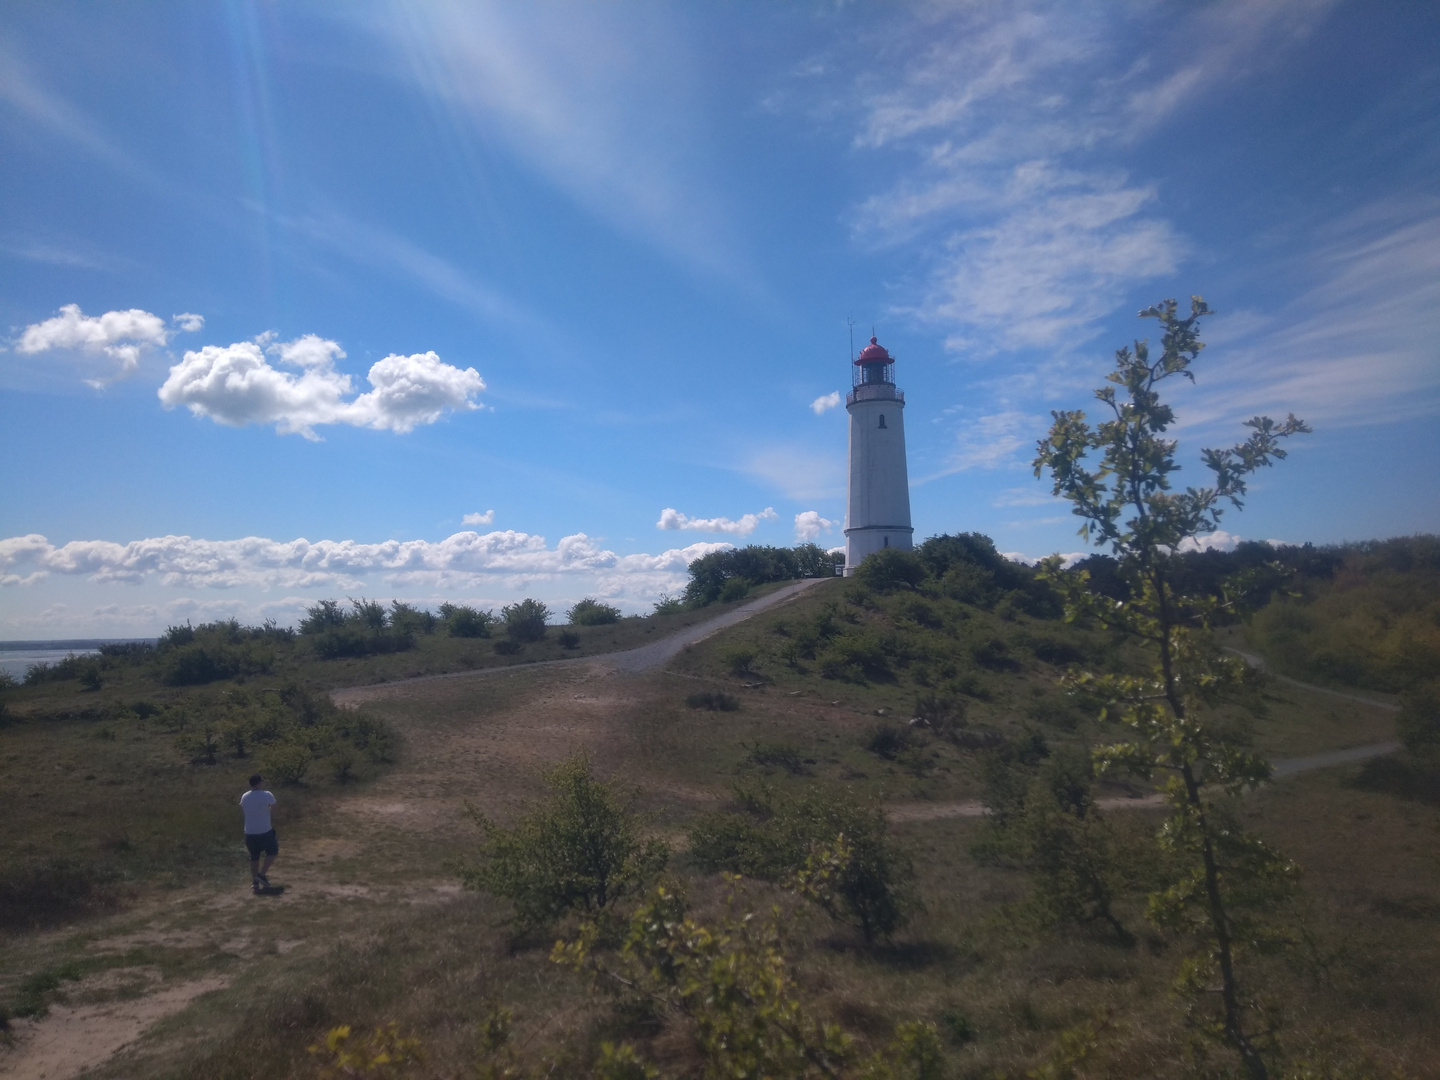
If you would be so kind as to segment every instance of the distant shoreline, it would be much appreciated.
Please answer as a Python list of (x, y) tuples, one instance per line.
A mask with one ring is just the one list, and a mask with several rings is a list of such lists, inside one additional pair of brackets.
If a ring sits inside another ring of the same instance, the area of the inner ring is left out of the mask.
[(17, 640), (13, 641), (0, 641), (0, 651), (20, 651), (72, 649), (98, 649), (101, 645), (112, 644), (145, 643), (154, 644), (158, 642), (158, 637), (114, 638), (105, 638)]

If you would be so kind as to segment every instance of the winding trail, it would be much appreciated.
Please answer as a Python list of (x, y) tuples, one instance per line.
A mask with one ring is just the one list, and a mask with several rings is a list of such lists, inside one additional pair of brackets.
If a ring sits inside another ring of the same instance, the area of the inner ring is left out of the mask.
[[(1272, 780), (1314, 770), (1365, 761), (1397, 751), (1402, 745), (1394, 740), (1298, 757), (1272, 761)], [(914, 804), (889, 807), (886, 812), (888, 819), (895, 822), (936, 820), (987, 816), (988, 812), (982, 802), (972, 801)], [(1399, 705), (1333, 690), (1272, 673), (1270, 678), (1307, 691), (1339, 698), (1385, 711), (1398, 711)], [(1164, 805), (1164, 798), (1159, 792), (1143, 796), (1103, 798), (1096, 801), (1102, 810), (1154, 809)], [(1227, 647), (1228, 651), (1242, 658), (1249, 666), (1262, 671), (1267, 667), (1262, 657)]]
[(685, 648), (703, 641), (721, 630), (742, 622), (758, 613), (788, 601), (800, 593), (830, 578), (810, 578), (797, 581), (727, 612), (638, 647), (623, 651), (476, 669), (415, 677), (383, 683), (337, 689), (331, 692), (332, 701), (343, 707), (355, 705), (419, 683), (442, 680), (480, 677), (546, 668), (589, 666), (637, 674), (651, 671), (665, 664)]

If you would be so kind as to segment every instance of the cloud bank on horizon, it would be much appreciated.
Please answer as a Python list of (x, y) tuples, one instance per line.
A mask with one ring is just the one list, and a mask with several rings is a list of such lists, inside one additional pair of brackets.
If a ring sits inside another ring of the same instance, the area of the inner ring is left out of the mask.
[[(1238, 531), (1327, 542), (1440, 528), (1440, 58), (1440, 8), (1387, 9), (1350, 0), (1230, 0), (1189, 8), (1047, 0), (884, 9), (401, 5), (240, 7), (177, 21), (163, 5), (122, 11), (62, 1), (0, 11), (0, 152), (8, 163), (1, 205), (0, 453), (15, 463), (0, 522), (10, 554), (0, 595), (0, 636), (99, 619), (84, 590), (134, 590), (125, 611), (257, 611), (279, 591), (402, 586), (500, 603), (526, 587), (555, 598), (612, 588), (637, 610), (684, 578), (674, 553), (645, 554), (651, 527), (720, 542), (821, 542), (844, 526), (845, 423), (846, 328), (871, 327), (899, 359), (917, 534), (977, 530), (1014, 552), (1069, 551), (1074, 523), (1031, 476), (1028, 461), (1053, 409), (1085, 407), (1117, 347), (1150, 331), (1132, 313), (1163, 297), (1202, 293), (1215, 309), (1195, 385), (1175, 394), (1186, 484), (1203, 482), (1198, 447), (1233, 443), (1249, 415), (1297, 413), (1317, 429), (1282, 467), (1258, 479)], [(201, 541), (255, 535), (432, 539)], [(124, 59), (143, 45), (152, 61), (138, 83)], [(195, 67), (196, 49), (238, 62)], [(679, 511), (747, 507), (737, 518)]]

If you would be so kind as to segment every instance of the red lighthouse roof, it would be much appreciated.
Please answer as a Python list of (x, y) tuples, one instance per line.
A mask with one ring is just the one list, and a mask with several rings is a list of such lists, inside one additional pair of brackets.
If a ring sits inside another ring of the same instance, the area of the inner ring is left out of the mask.
[(893, 363), (893, 359), (885, 348), (879, 345), (876, 337), (871, 337), (870, 344), (863, 349), (854, 363), (858, 365), (881, 363), (886, 364)]

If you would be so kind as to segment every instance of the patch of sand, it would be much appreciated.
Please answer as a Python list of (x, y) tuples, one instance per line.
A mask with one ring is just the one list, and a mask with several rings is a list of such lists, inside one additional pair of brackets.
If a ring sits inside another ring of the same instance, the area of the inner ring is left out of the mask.
[(163, 987), (142, 998), (76, 1006), (55, 1005), (39, 1020), (18, 1020), (13, 1023), (18, 1045), (8, 1053), (0, 1054), (0, 1071), (15, 1080), (67, 1080), (106, 1061), (115, 1053), (138, 1038), (153, 1024), (178, 1012), (202, 994), (221, 989), (228, 980), (218, 975)]

